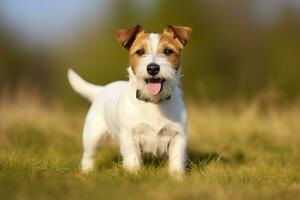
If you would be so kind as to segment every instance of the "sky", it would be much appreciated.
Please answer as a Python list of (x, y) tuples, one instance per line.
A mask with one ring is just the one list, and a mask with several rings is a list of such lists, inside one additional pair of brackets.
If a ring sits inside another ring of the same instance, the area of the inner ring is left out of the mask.
[(280, 16), (282, 9), (283, 8), (288, 6), (300, 12), (300, 0), (253, 0), (254, 4), (253, 3), (254, 7), (253, 6), (254, 13), (259, 19), (260, 20), (264, 22), (270, 22)]
[[(95, 22), (99, 23), (107, 17), (107, 15), (111, 10), (111, 6), (114, 1), (112, 0), (62, 0), (58, 1), (48, 0), (0, 0), (0, 20), (8, 31), (15, 34), (21, 41), (28, 43), (50, 45), (58, 44), (69, 39), (75, 38), (84, 30), (83, 26), (92, 26)], [(253, 0), (253, 10), (254, 14), (260, 20), (270, 21), (280, 15), (280, 11), (283, 6), (290, 5), (296, 8), (300, 11), (300, 0)], [(138, 7), (149, 7), (150, 5), (154, 6), (156, 1), (146, 0), (136, 0), (132, 3)]]
[(60, 42), (56, 39), (66, 40), (75, 34), (79, 34), (82, 29), (82, 26), (92, 24), (93, 21), (97, 19), (97, 22), (101, 21), (102, 17), (107, 12), (109, 7), (108, 0), (62, 0), (58, 1), (48, 0), (4, 0), (0, 2), (0, 18), (6, 29), (11, 31), (13, 33), (17, 33), (17, 36), (28, 42), (45, 43), (50, 43)]

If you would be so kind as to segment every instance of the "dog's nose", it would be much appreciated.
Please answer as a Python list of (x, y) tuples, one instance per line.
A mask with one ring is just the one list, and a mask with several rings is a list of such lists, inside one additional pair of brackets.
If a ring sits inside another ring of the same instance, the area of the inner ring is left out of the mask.
[(160, 66), (159, 65), (154, 63), (150, 63), (147, 67), (147, 71), (149, 75), (150, 73), (150, 75), (154, 76), (158, 74), (160, 70)]

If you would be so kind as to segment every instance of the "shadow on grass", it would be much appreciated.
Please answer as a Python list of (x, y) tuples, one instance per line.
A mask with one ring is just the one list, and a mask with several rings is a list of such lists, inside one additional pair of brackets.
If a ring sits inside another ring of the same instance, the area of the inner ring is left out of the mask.
[[(97, 167), (100, 171), (103, 170), (109, 169), (115, 166), (121, 166), (122, 164), (122, 159), (121, 155), (117, 152), (113, 152), (110, 156), (106, 156), (105, 161), (98, 161), (97, 163)], [(163, 156), (157, 157), (154, 156), (149, 154), (145, 154), (144, 156), (143, 154), (143, 166), (146, 168), (159, 168), (165, 165), (167, 161), (167, 156)]]
[(217, 152), (200, 152), (192, 150), (188, 150), (188, 154), (187, 167), (187, 171), (192, 171), (190, 170), (194, 167), (203, 168), (207, 165), (211, 163), (215, 163), (228, 164), (231, 162), (230, 159), (229, 159), (225, 157), (221, 154)]
[[(205, 166), (211, 163), (231, 164), (232, 160), (217, 152), (201, 152), (193, 150), (188, 150), (188, 154), (187, 165), (186, 167), (187, 171), (191, 171), (193, 167), (194, 168), (205, 168)], [(114, 150), (108, 154), (104, 155), (101, 156), (101, 152), (99, 152), (101, 158), (103, 159), (98, 160), (97, 164), (97, 168), (101, 171), (101, 170), (105, 170), (111, 168), (115, 166), (121, 166), (122, 160), (122, 158), (118, 151)], [(146, 168), (160, 168), (166, 165), (168, 159), (167, 155), (165, 155), (158, 157), (154, 156), (150, 154), (144, 154), (143, 157), (143, 166)]]

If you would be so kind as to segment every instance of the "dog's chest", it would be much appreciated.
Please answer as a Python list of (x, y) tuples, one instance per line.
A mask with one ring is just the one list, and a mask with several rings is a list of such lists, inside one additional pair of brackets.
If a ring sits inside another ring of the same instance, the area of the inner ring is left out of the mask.
[(166, 153), (168, 150), (169, 145), (172, 139), (176, 134), (176, 131), (172, 129), (171, 125), (166, 125), (159, 129), (152, 127), (149, 125), (145, 123), (141, 123), (141, 124), (136, 125), (133, 129), (134, 138), (136, 143), (140, 146), (142, 152), (145, 153), (151, 153), (155, 155), (160, 155)]

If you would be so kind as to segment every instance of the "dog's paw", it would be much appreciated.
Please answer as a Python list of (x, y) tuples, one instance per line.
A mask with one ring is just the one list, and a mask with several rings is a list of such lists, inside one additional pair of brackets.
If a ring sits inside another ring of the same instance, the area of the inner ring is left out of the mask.
[(123, 168), (130, 173), (135, 174), (137, 174), (140, 168), (140, 166), (138, 165), (123, 165)]
[(184, 177), (185, 173), (185, 171), (183, 170), (169, 170), (169, 173), (171, 177), (172, 178), (178, 181), (182, 181)]
[(81, 163), (81, 171), (84, 173), (88, 173), (93, 171), (94, 169), (94, 164), (93, 160), (87, 159), (83, 159)]
[(184, 178), (185, 171), (183, 166), (170, 166), (169, 169), (169, 173), (171, 177), (176, 179), (177, 180), (182, 180), (183, 176)]
[(93, 167), (89, 167), (81, 166), (81, 172), (85, 174), (87, 174), (93, 171), (95, 169)]

